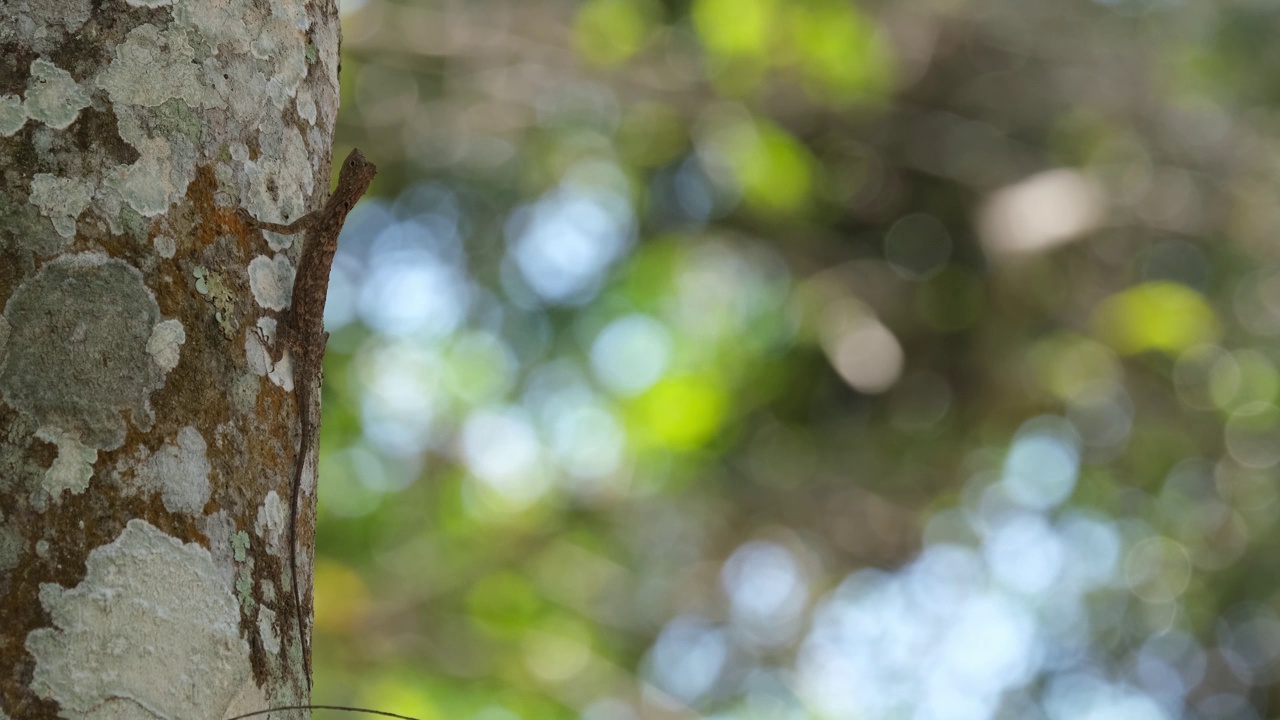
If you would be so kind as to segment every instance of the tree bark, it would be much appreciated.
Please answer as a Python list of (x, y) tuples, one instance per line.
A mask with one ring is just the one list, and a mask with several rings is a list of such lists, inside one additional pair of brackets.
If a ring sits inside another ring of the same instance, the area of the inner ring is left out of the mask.
[[(333, 0), (16, 0), (0, 3), (0, 614), (0, 720), (52, 718), (214, 719), (308, 700), (288, 562), (289, 483), (299, 437), (290, 379), (272, 370), (255, 328), (270, 332), (274, 316), (287, 306), (300, 242), (251, 230), (236, 218), (241, 206), (263, 221), (288, 222), (320, 204), (327, 193), (338, 92), (338, 18)], [(314, 516), (314, 459), (304, 480), (298, 537), (303, 603), (309, 607)]]

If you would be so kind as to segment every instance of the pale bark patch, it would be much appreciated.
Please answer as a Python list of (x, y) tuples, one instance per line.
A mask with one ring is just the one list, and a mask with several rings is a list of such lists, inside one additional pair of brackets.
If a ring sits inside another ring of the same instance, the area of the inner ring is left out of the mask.
[(258, 305), (265, 309), (275, 311), (283, 310), (289, 306), (296, 270), (288, 258), (281, 254), (270, 258), (260, 255), (251, 260), (248, 269), (251, 290)]
[(267, 542), (269, 552), (275, 555), (281, 555), (285, 547), (282, 540), (287, 525), (288, 517), (287, 508), (279, 495), (273, 490), (268, 493), (259, 509), (254, 528), (255, 533)]
[(60, 716), (72, 720), (98, 720), (138, 713), (174, 720), (217, 718), (251, 677), (247, 644), (239, 636), (239, 614), (236, 602), (220, 578), (208, 551), (193, 543), (184, 544), (141, 519), (133, 519), (116, 540), (89, 553), (85, 579), (71, 590), (49, 582), (41, 586), (40, 602), (52, 618), (53, 626), (32, 631), (24, 643), (36, 661), (32, 689), (60, 704)]
[(155, 326), (147, 344), (147, 351), (164, 372), (172, 371), (178, 364), (181, 346), (186, 340), (185, 331), (180, 321), (173, 318), (159, 323)]

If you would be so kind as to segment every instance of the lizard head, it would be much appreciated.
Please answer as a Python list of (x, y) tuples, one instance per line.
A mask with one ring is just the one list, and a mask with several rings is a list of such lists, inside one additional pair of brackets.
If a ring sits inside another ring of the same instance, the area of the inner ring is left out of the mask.
[(339, 183), (350, 186), (358, 183), (366, 188), (377, 173), (377, 167), (372, 163), (357, 149), (353, 149), (348, 155), (340, 171)]
[(329, 202), (341, 204), (343, 217), (367, 190), (377, 172), (376, 166), (367, 159), (358, 149), (353, 149), (344, 162), (340, 171), (337, 187)]

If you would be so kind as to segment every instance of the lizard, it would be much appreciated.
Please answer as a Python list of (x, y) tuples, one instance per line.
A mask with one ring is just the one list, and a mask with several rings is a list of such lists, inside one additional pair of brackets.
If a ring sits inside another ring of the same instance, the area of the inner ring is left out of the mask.
[(279, 365), (286, 349), (292, 357), (293, 388), (300, 420), (300, 442), (294, 465), (289, 504), (289, 553), (298, 632), (307, 686), (311, 688), (311, 665), (300, 588), (300, 576), (297, 558), (297, 520), (301, 481), (306, 461), (313, 451), (320, 424), (319, 393), (322, 380), (322, 362), (329, 334), (324, 330), (323, 319), (331, 268), (340, 232), (350, 211), (367, 190), (376, 173), (376, 167), (357, 149), (353, 149), (343, 163), (336, 186), (322, 207), (287, 224), (259, 221), (242, 208), (237, 213), (248, 226), (284, 234), (304, 233), (302, 250), (292, 290), (290, 305), (277, 329), (276, 345), (281, 352), (273, 364)]

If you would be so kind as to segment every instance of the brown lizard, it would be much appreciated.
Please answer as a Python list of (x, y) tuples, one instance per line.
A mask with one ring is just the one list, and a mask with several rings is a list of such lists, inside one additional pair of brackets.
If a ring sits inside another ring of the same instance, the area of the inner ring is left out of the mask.
[(297, 517), (302, 476), (306, 460), (311, 455), (320, 424), (319, 392), (322, 380), (322, 364), (328, 336), (324, 329), (323, 317), (331, 268), (340, 232), (350, 211), (367, 190), (376, 173), (376, 167), (357, 149), (353, 149), (342, 165), (336, 187), (322, 208), (307, 214), (287, 225), (256, 220), (241, 208), (238, 214), (250, 226), (284, 234), (305, 233), (302, 251), (292, 291), (291, 303), (277, 330), (278, 364), (287, 348), (292, 358), (294, 392), (300, 418), (300, 439), (291, 486), (289, 530), (289, 551), (298, 630), (307, 686), (311, 688), (311, 665), (301, 597), (299, 567), (297, 561)]

